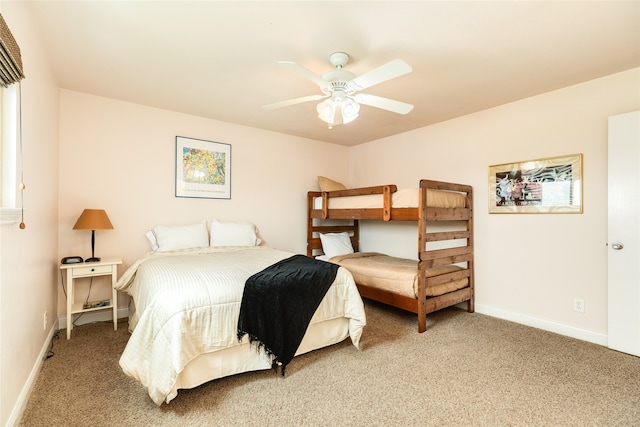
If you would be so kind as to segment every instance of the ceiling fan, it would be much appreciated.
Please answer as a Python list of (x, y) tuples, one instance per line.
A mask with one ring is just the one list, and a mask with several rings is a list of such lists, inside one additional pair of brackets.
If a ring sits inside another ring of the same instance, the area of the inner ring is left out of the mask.
[(367, 105), (400, 114), (407, 114), (413, 109), (413, 105), (394, 100), (360, 92), (365, 89), (411, 72), (412, 68), (404, 61), (397, 59), (359, 76), (342, 68), (349, 62), (349, 55), (343, 52), (335, 52), (330, 55), (329, 61), (336, 69), (319, 76), (294, 62), (288, 61), (279, 61), (279, 63), (303, 75), (315, 83), (320, 87), (322, 94), (310, 95), (279, 102), (263, 106), (264, 109), (271, 110), (301, 103), (323, 99), (325, 100), (317, 105), (318, 116), (328, 124), (329, 129), (337, 125), (349, 123), (359, 116), (360, 104)]

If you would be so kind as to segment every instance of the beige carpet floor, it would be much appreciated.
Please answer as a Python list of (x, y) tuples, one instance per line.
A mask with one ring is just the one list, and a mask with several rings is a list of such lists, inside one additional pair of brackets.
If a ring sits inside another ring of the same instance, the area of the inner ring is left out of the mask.
[(366, 301), (367, 322), (360, 352), (348, 341), (295, 358), (287, 368), (285, 379), (269, 370), (242, 374), (213, 381), (191, 390), (182, 390), (170, 404), (155, 406), (138, 382), (122, 374), (117, 361), (128, 339), (126, 323), (120, 323), (116, 332), (108, 322), (75, 327), (70, 341), (62, 331), (53, 344), (54, 356), (45, 361), (19, 426), (399, 426), (640, 426), (640, 358), (613, 351), (604, 347), (455, 308), (446, 309), (429, 316), (427, 332), (418, 335), (415, 315)]

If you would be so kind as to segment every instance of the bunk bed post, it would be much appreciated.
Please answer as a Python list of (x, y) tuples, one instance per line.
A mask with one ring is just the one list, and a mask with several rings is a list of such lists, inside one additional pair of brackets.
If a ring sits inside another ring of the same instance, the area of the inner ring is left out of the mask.
[(353, 235), (351, 239), (352, 241), (352, 245), (355, 252), (359, 252), (360, 251), (359, 244), (359, 222), (357, 219), (353, 219), (352, 222), (353, 231)]
[(311, 213), (313, 206), (313, 196), (311, 192), (308, 192), (307, 197), (307, 254), (305, 254), (309, 257), (313, 257), (313, 249), (310, 243), (313, 236), (313, 219)]
[(417, 312), (418, 318), (418, 333), (426, 332), (426, 317), (427, 313), (426, 296), (426, 284), (427, 286), (425, 267), (421, 254), (426, 250), (426, 246), (427, 238), (426, 234), (427, 204), (426, 189), (421, 179), (419, 188), (418, 223), (418, 295), (417, 294), (418, 302)]
[(467, 246), (473, 249), (472, 250), (470, 259), (467, 263), (467, 267), (470, 273), (468, 280), (471, 290), (471, 294), (470, 298), (467, 302), (467, 310), (469, 313), (473, 313), (475, 309), (475, 301), (474, 262), (475, 258), (474, 241), (473, 218), (474, 213), (473, 208), (473, 192), (469, 190), (466, 194), (466, 205), (469, 210), (469, 216), (466, 222), (466, 226), (469, 236), (467, 240)]

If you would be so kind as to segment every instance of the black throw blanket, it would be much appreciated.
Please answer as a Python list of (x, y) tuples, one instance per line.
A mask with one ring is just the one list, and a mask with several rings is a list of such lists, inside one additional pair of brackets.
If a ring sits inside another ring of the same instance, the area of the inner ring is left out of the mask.
[(312, 317), (329, 288), (335, 279), (339, 265), (316, 260), (303, 255), (295, 255), (270, 266), (247, 279), (243, 293), (238, 324), (237, 336), (240, 341), (246, 333), (251, 343), (257, 343), (259, 349), (264, 349), (267, 354), (274, 356), (273, 366), (276, 370), (279, 362), (282, 367), (281, 372), (284, 377), (286, 366), (293, 358), (303, 338)]

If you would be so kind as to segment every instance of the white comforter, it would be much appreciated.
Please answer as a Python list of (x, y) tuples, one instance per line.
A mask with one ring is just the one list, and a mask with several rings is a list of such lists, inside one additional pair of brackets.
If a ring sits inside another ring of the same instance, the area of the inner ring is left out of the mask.
[[(155, 403), (169, 402), (176, 394), (172, 390), (178, 375), (189, 362), (199, 355), (238, 345), (237, 324), (244, 285), (247, 278), (272, 264), (294, 254), (265, 247), (217, 247), (148, 254), (134, 263), (119, 279), (116, 288), (132, 296), (136, 309), (130, 319), (131, 336), (120, 360), (123, 371), (141, 382)], [(362, 330), (366, 322), (363, 304), (352, 277), (344, 268), (340, 268), (335, 281), (311, 320), (311, 324), (339, 317), (349, 318), (349, 331), (352, 342), (358, 348)]]

